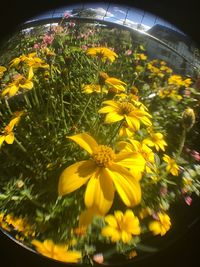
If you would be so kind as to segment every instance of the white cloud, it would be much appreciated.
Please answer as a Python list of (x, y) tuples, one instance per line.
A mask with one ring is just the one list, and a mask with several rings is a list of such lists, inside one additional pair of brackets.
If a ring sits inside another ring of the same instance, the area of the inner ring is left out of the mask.
[(98, 7), (100, 8), (90, 8), (90, 10), (95, 11), (97, 15), (96, 14), (96, 18), (101, 18), (105, 16), (107, 18), (115, 16), (110, 12), (107, 12), (104, 8)]
[(122, 10), (118, 7), (114, 7), (113, 10), (116, 12), (118, 12), (122, 14), (126, 15), (127, 12), (126, 12)]
[(131, 20), (127, 19), (126, 20), (122, 19), (118, 20), (115, 22), (132, 28), (144, 31), (147, 31), (150, 27), (144, 24), (140, 24)]

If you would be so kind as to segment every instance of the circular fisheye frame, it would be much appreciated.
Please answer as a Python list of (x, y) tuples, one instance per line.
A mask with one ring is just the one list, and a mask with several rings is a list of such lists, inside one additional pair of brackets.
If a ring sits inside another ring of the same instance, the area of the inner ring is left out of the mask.
[(199, 123), (200, 56), (198, 47), (187, 35), (161, 18), (142, 10), (110, 3), (89, 3), (63, 7), (48, 11), (30, 19), (20, 26), (17, 32), (0, 46), (0, 207), (0, 226), (3, 232), (20, 245), (31, 251), (60, 262), (82, 264), (122, 265), (141, 260), (166, 248), (183, 235), (198, 219), (200, 176), (200, 150), (197, 149), (200, 136)]

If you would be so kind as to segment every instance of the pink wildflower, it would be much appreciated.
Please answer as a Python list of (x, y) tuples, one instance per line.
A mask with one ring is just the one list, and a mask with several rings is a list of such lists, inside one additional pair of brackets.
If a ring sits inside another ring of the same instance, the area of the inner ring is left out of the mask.
[(192, 203), (192, 198), (190, 196), (186, 196), (185, 199), (186, 204), (190, 206)]

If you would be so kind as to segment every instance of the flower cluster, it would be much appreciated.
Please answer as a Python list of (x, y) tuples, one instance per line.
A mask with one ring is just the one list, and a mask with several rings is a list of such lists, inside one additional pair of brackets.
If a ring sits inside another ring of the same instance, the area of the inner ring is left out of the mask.
[[(194, 193), (199, 194), (200, 182), (198, 178), (200, 174), (199, 153), (195, 148), (199, 135), (196, 122), (198, 118), (199, 93), (192, 86), (193, 77), (179, 75), (164, 61), (158, 59), (148, 60), (148, 54), (143, 45), (132, 44), (132, 38), (128, 32), (119, 41), (119, 45), (113, 42), (117, 29), (109, 29), (91, 24), (83, 25), (71, 21), (69, 15), (64, 15), (62, 21), (48, 31), (46, 27), (36, 27), (38, 34), (30, 34), (20, 41), (25, 45), (19, 52), (13, 42), (14, 52), (10, 54), (0, 55), (2, 62), (0, 68), (0, 201), (1, 208), (0, 219), (0, 227), (20, 241), (45, 256), (62, 262), (87, 264), (93, 261), (100, 263), (113, 260), (113, 254), (119, 254), (126, 259), (137, 257), (141, 246), (145, 248), (145, 238), (149, 235), (159, 242), (159, 238), (168, 234), (176, 218), (172, 217), (171, 208), (174, 202), (182, 201), (191, 206)], [(98, 250), (105, 245), (109, 248), (107, 252)], [(105, 36), (114, 36), (105, 43)], [(147, 247), (147, 251), (151, 251), (152, 247)], [(26, 42), (31, 35), (31, 42)]]

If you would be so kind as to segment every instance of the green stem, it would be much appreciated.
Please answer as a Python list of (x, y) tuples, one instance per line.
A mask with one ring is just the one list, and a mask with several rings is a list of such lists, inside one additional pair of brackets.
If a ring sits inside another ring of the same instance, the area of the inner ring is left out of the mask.
[(116, 128), (113, 135), (111, 137), (108, 143), (109, 146), (114, 139), (118, 133), (120, 128), (121, 128), (121, 127), (123, 123), (123, 119)]
[(25, 147), (21, 144), (21, 141), (20, 143), (16, 137), (15, 136), (15, 141), (18, 145), (21, 150), (26, 153), (27, 153), (27, 151)]
[(28, 108), (32, 108), (31, 104), (26, 94), (23, 94), (25, 101), (28, 107)]
[(92, 98), (91, 96), (90, 96), (85, 106), (83, 111), (76, 124), (77, 125), (80, 123), (82, 118), (85, 114), (85, 112)]
[(178, 158), (181, 154), (185, 143), (187, 130), (186, 129), (184, 126), (180, 140), (180, 142), (178, 150), (176, 154), (176, 158)]
[(5, 99), (5, 103), (8, 110), (11, 116), (12, 115), (14, 114), (12, 112), (10, 106), (7, 100), (8, 99)]

